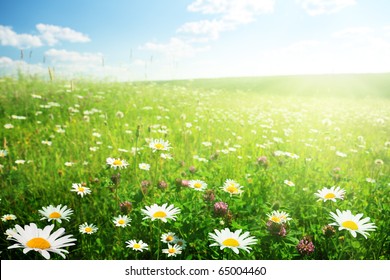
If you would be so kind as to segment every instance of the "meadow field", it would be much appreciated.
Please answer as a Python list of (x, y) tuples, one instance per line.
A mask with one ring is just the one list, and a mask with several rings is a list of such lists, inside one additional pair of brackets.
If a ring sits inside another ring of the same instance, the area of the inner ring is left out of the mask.
[(219, 259), (248, 260), (258, 259), (277, 260), (362, 260), (390, 260), (390, 74), (365, 75), (347, 75), (264, 77), (134, 83), (49, 80), (25, 77), (17, 79), (3, 77), (0, 81), (0, 201), (1, 217), (0, 256), (2, 260), (41, 259), (105, 260), (146, 259), (214, 260)]

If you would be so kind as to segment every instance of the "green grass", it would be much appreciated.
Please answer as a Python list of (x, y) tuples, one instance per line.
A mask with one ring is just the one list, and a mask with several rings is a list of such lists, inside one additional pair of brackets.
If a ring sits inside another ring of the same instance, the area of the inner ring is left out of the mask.
[[(2, 233), (16, 225), (35, 223), (41, 228), (52, 223), (42, 219), (38, 210), (50, 205), (66, 205), (74, 210), (70, 220), (55, 224), (55, 229), (62, 227), (77, 240), (76, 245), (69, 247), (68, 259), (168, 259), (160, 250), (168, 246), (159, 241), (161, 233), (173, 232), (188, 243), (182, 254), (170, 259), (390, 259), (389, 217), (390, 211), (390, 74), (372, 75), (344, 75), (244, 78), (163, 82), (121, 83), (76, 81), (72, 83), (64, 81), (46, 82), (31, 78), (18, 79), (2, 78), (0, 82), (0, 117), (2, 149), (9, 153), (0, 159), (0, 203), (1, 215), (14, 214), (18, 219), (0, 223)], [(360, 234), (355, 238), (346, 230), (338, 231), (331, 237), (325, 237), (321, 229), (332, 221), (329, 213), (337, 210), (350, 210), (354, 215), (361, 213), (378, 227), (366, 239)], [(238, 256), (230, 250), (210, 246), (209, 233), (226, 228), (233, 230), (241, 229), (257, 239), (250, 253), (241, 250)], [(161, 222), (144, 219), (141, 209), (154, 204), (172, 204), (182, 210), (175, 221)], [(277, 209), (286, 211), (291, 218), (286, 237), (274, 236), (267, 229), (268, 214)], [(22, 249), (6, 249), (15, 242), (0, 234), (1, 259), (43, 259), (36, 251), (23, 254)], [(324, 187), (339, 186), (346, 191), (344, 200), (319, 202), (314, 194)], [(160, 138), (170, 141), (172, 160), (162, 159), (149, 148), (147, 140)], [(119, 202), (132, 202), (130, 227), (116, 228), (112, 219), (120, 214)], [(208, 183), (208, 192), (213, 192), (215, 201), (205, 199), (205, 193), (182, 186), (178, 181), (200, 179)], [(244, 186), (242, 195), (231, 197), (220, 188), (227, 179), (232, 179)], [(309, 235), (315, 247), (314, 254), (301, 257), (296, 248), (298, 241)], [(142, 240), (149, 244), (150, 251), (136, 252), (126, 247), (125, 240)], [(110, 169), (105, 163), (108, 157), (125, 159), (129, 164), (128, 168), (119, 170)], [(83, 183), (92, 190), (92, 194), (81, 197), (70, 191), (72, 183)], [(230, 214), (219, 218), (213, 211), (214, 202), (228, 202)], [(99, 229), (94, 235), (83, 235), (77, 229), (83, 222), (94, 223)], [(290, 152), (300, 157), (276, 156), (276, 151)], [(149, 171), (140, 170), (137, 165), (142, 162), (152, 165)], [(267, 165), (259, 164), (257, 160), (261, 155), (267, 158)], [(119, 173), (121, 182), (114, 183), (112, 177)], [(285, 186), (284, 179), (295, 183), (294, 187)], [(150, 187), (142, 188), (141, 182), (149, 180)], [(168, 183), (166, 188), (158, 187), (160, 180)], [(14, 119), (11, 115), (26, 116), (25, 120)], [(52, 141), (52, 146), (41, 144), (45, 140)], [(15, 164), (18, 159), (26, 160), (25, 164)], [(13, 124), (12, 130), (4, 128), (5, 124)], [(212, 142), (212, 147), (205, 146), (202, 142)], [(367, 183), (367, 178), (375, 179), (375, 183)], [(117, 112), (123, 112), (124, 118), (117, 117)], [(193, 156), (204, 158), (208, 162), (200, 161)], [(345, 153), (346, 157), (337, 156), (337, 152)], [(73, 162), (73, 166), (65, 166), (65, 162)], [(66, 133), (58, 133), (59, 126)], [(379, 158), (384, 164), (374, 163)], [(52, 253), (51, 258), (62, 258)]]

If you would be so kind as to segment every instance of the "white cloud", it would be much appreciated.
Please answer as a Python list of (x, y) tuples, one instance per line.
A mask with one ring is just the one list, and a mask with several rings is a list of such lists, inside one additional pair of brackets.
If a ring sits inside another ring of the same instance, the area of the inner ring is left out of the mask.
[(11, 58), (7, 57), (0, 57), (0, 66), (3, 67), (8, 66), (13, 64), (13, 60)]
[(273, 11), (275, 0), (242, 0), (238, 1), (234, 0), (197, 0), (188, 6), (188, 10), (192, 12), (199, 12), (205, 14), (219, 14), (223, 16), (225, 20), (230, 20), (236, 22), (240, 22), (245, 23), (254, 19), (253, 17), (258, 14), (271, 12)]
[(11, 27), (0, 25), (0, 44), (4, 46), (10, 46), (19, 48), (23, 49), (27, 48), (40, 47), (46, 45), (52, 46), (57, 44), (61, 41), (78, 42), (83, 42), (81, 43), (89, 42), (90, 38), (86, 35), (74, 30), (67, 27), (62, 27), (54, 25), (40, 24), (36, 24), (36, 29), (40, 33), (36, 35), (26, 34), (19, 34), (14, 31)]
[(303, 53), (307, 51), (307, 50), (311, 48), (315, 48), (321, 45), (321, 42), (317, 40), (303, 40), (291, 44), (283, 49), (283, 51), (291, 54), (294, 53), (299, 53), (297, 52)]
[(191, 22), (187, 22), (177, 29), (177, 32), (182, 33), (190, 33), (196, 35), (205, 35), (210, 38), (212, 39), (216, 39), (218, 38), (221, 31), (225, 31), (234, 29), (234, 25), (228, 22), (221, 20), (200, 20), (202, 21)]
[(273, 12), (275, 0), (242, 0), (238, 1), (234, 0), (196, 0), (188, 6), (187, 9), (192, 12), (196, 12), (208, 15), (213, 15), (218, 17), (212, 20), (202, 20), (194, 22), (187, 22), (177, 29), (177, 32), (182, 33), (187, 33), (195, 35), (206, 35), (212, 39), (216, 39), (219, 37), (219, 33), (223, 31), (233, 30), (240, 25), (249, 23), (255, 20), (256, 16), (260, 14)]
[(373, 29), (368, 27), (351, 27), (353, 28), (348, 28), (335, 32), (332, 35), (335, 37), (339, 37), (337, 38), (356, 36), (361, 36), (366, 35), (373, 32)]
[(313, 16), (322, 14), (335, 13), (345, 8), (356, 4), (356, 0), (296, 0), (304, 9), (309, 15)]
[(37, 30), (41, 33), (40, 37), (50, 46), (52, 46), (56, 44), (60, 41), (79, 42), (83, 43), (88, 42), (90, 42), (90, 38), (86, 35), (80, 32), (74, 30), (67, 27), (63, 27), (54, 25), (44, 24), (41, 23), (36, 25)]
[(24, 48), (39, 47), (43, 45), (42, 41), (41, 40), (38, 36), (27, 34), (18, 34), (11, 29), (13, 28), (6, 26), (0, 25), (0, 44), (4, 46), (10, 46), (20, 48)]
[(31, 75), (38, 75), (47, 74), (47, 68), (42, 66), (41, 64), (28, 64), (27, 62), (20, 60), (12, 60), (11, 58), (3, 56), (4, 57), (0, 57), (0, 73), (3, 72), (7, 75), (16, 76), (20, 72)]
[(386, 72), (390, 72), (390, 39), (383, 34), (384, 28), (352, 27), (331, 34), (328, 38), (320, 41), (314, 40), (307, 40), (295, 42), (283, 47), (270, 50), (260, 53), (255, 61), (261, 61), (261, 65), (255, 66), (249, 64), (246, 68), (260, 71), (256, 74), (298, 74), (343, 73), (365, 73)]
[(161, 44), (150, 42), (147, 43), (143, 46), (141, 46), (141, 49), (153, 51), (157, 52), (162, 53), (171, 57), (176, 57), (174, 58), (183, 57), (190, 57), (194, 55), (195, 53), (206, 50), (207, 48), (208, 47), (200, 48), (196, 48), (187, 42), (181, 39), (177, 38), (171, 38), (169, 42), (165, 44)]
[(101, 65), (102, 63), (102, 58), (103, 58), (101, 53), (81, 53), (73, 51), (69, 51), (62, 49), (61, 50), (55, 49), (49, 49), (49, 50), (45, 52), (45, 56), (50, 59), (55, 63), (60, 62), (64, 62), (80, 64), (90, 64)]

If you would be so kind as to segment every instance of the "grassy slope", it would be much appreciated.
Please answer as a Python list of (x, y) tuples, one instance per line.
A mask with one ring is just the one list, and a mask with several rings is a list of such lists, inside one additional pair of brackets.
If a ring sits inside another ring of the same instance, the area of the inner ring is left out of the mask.
[[(145, 238), (155, 250), (153, 235), (158, 232), (141, 219), (140, 209), (153, 201), (161, 204), (167, 201), (181, 207), (182, 213), (177, 222), (164, 227), (178, 233), (190, 243), (183, 258), (222, 258), (217, 249), (210, 251), (206, 239), (208, 233), (220, 225), (203, 202), (202, 197), (187, 189), (174, 189), (175, 178), (204, 179), (216, 192), (217, 199), (228, 200), (226, 195), (218, 189), (226, 178), (233, 178), (248, 187), (241, 199), (229, 200), (235, 218), (229, 227), (249, 230), (262, 241), (249, 258), (297, 258), (294, 243), (305, 234), (313, 234), (318, 248), (316, 258), (389, 258), (388, 223), (389, 203), (388, 178), (389, 149), (384, 149), (384, 143), (389, 140), (389, 74), (367, 75), (313, 76), (241, 78), (145, 83), (94, 83), (76, 80), (74, 92), (67, 91), (69, 82), (44, 83), (27, 79), (19, 82), (8, 80), (0, 82), (0, 124), (13, 123), (16, 128), (9, 130), (1, 129), (0, 137), (7, 140), (9, 156), (0, 161), (5, 166), (1, 174), (1, 214), (12, 213), (18, 216), (17, 222), (26, 223), (39, 220), (37, 210), (50, 204), (66, 204), (75, 210), (75, 215), (65, 227), (81, 241), (69, 258), (133, 258), (131, 253), (123, 249), (123, 241), (132, 238)], [(336, 206), (370, 216), (379, 227), (371, 239), (352, 239), (344, 232), (339, 234), (349, 240), (346, 246), (336, 240), (333, 249), (326, 250), (323, 246), (328, 245), (321, 235), (321, 229), (330, 209), (314, 201), (313, 194), (317, 189), (338, 183), (347, 190), (347, 199)], [(118, 214), (118, 210), (107, 185), (114, 171), (104, 169), (105, 159), (110, 156), (123, 157), (129, 161), (131, 167), (121, 172), (122, 181), (119, 196), (134, 203), (132, 227), (124, 231), (114, 228), (110, 219)], [(277, 203), (294, 218), (289, 239), (283, 243), (270, 239), (264, 228), (265, 213), (270, 211)], [(145, 139), (165, 137), (173, 144), (174, 161), (156, 163), (156, 156), (148, 150)], [(150, 179), (155, 186), (158, 180), (166, 180), (170, 187), (167, 191), (154, 190), (152, 195), (144, 197), (139, 193), (140, 181)], [(220, 154), (218, 160), (201, 163), (192, 158), (193, 154), (208, 158), (218, 149), (226, 149), (224, 141), (242, 146), (234, 153)], [(88, 239), (77, 232), (77, 226), (87, 219), (100, 227), (96, 237)], [(69, 191), (71, 183), (87, 182), (94, 191), (93, 195), (82, 199)], [(140, 124), (139, 146), (145, 147), (136, 162), (130, 153), (118, 153), (118, 148), (130, 149), (136, 145), (135, 131)], [(300, 160), (273, 157), (275, 149), (299, 154)], [(135, 164), (141, 161), (153, 164), (151, 173), (138, 171)], [(270, 163), (268, 170), (256, 165), (256, 157), (266, 155)], [(169, 132), (166, 136), (150, 130), (156, 124), (167, 127)], [(90, 122), (83, 121), (83, 112), (94, 108), (101, 111), (90, 116)], [(297, 184), (296, 189), (285, 189), (282, 182), (288, 178)], [(61, 107), (43, 109), (40, 105), (58, 101)], [(348, 154), (347, 158), (336, 157), (332, 146)], [(34, 161), (19, 167), (14, 164), (16, 158)], [(334, 121), (334, 125), (326, 128), (321, 121), (328, 116)], [(8, 258), (29, 258), (20, 252), (12, 251)], [(363, 135), (366, 148), (359, 148), (357, 137)], [(12, 120), (10, 115), (28, 116), (26, 121)], [(377, 157), (385, 161), (382, 168), (372, 164)], [(57, 124), (66, 128), (66, 134), (55, 133)], [(364, 181), (368, 177), (375, 177), (377, 184), (371, 185)], [(331, 170), (338, 166), (342, 170), (339, 179)], [(41, 140), (53, 140), (53, 145), (49, 147), (42, 145)], [(213, 141), (212, 149), (202, 146), (203, 141)], [(75, 166), (69, 168), (64, 166), (65, 161), (76, 161)], [(76, 105), (80, 113), (69, 113), (68, 108)], [(187, 171), (192, 164), (198, 169), (194, 175)], [(119, 120), (115, 115), (118, 110), (126, 116)], [(90, 152), (89, 147), (99, 146), (98, 152)], [(2, 252), (9, 241), (1, 240)], [(31, 94), (42, 95), (42, 99), (32, 99)], [(283, 139), (284, 143), (275, 143), (274, 137)], [(92, 137), (93, 132), (101, 133), (101, 138)], [(185, 122), (192, 122), (193, 128), (186, 128)], [(245, 177), (249, 172), (252, 177), (252, 184)], [(10, 225), (2, 223), (2, 232)], [(286, 129), (291, 129), (289, 137), (284, 133)], [(153, 110), (144, 110), (144, 106), (151, 106)], [(259, 148), (256, 144), (265, 144), (266, 148)], [(385, 124), (378, 123), (376, 119), (383, 119)], [(152, 253), (145, 258), (156, 258)]]
[(210, 89), (233, 90), (239, 90), (248, 91), (265, 94), (279, 95), (283, 96), (288, 95), (299, 95), (317, 97), (323, 95), (327, 96), (348, 97), (379, 97), (390, 98), (390, 73), (383, 74), (349, 74), (327, 75), (310, 75), (288, 76), (254, 77), (225, 78), (215, 79), (199, 79), (190, 81), (176, 81), (175, 84), (189, 86), (195, 89)]

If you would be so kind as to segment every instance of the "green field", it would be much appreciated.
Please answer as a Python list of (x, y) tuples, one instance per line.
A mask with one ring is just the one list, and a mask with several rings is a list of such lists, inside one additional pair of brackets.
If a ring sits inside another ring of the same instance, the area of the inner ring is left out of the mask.
[[(46, 81), (24, 77), (18, 79), (4, 78), (0, 79), (0, 168), (0, 215), (16, 215), (16, 220), (4, 218), (1, 222), (0, 259), (44, 259), (37, 251), (23, 252), (23, 248), (7, 248), (17, 242), (5, 231), (34, 222), (39, 228), (54, 224), (53, 231), (62, 228), (76, 240), (67, 250), (66, 258), (79, 260), (126, 259), (270, 259), (274, 260), (285, 259), (390, 259), (390, 74), (363, 75), (346, 75), (263, 77), (160, 82), (137, 82), (131, 83), (75, 81)], [(330, 213), (338, 209), (368, 217), (375, 226), (367, 237), (356, 231), (359, 219), (344, 223), (350, 230), (335, 225), (324, 234), (324, 227), (335, 222)], [(232, 236), (221, 251), (220, 246), (209, 246), (216, 242), (209, 234), (226, 228), (248, 232), (253, 239), (244, 251)], [(175, 220), (168, 221), (145, 219), (144, 207), (166, 203), (180, 209)], [(45, 220), (39, 210), (50, 205), (65, 205), (74, 211), (68, 220)], [(340, 199), (324, 201), (314, 194), (330, 187), (339, 187), (345, 192)], [(180, 255), (168, 256), (163, 250), (179, 239), (184, 240)], [(242, 194), (231, 194), (221, 189), (229, 178), (241, 186)], [(167, 151), (154, 151), (150, 146), (154, 138), (168, 141), (171, 148)], [(129, 239), (148, 243), (148, 250), (136, 251), (126, 246)], [(284, 211), (291, 220), (270, 222), (271, 211)], [(126, 160), (127, 168), (111, 168), (106, 162), (108, 158)], [(94, 225), (99, 229), (92, 234), (81, 234), (79, 226), (85, 223)], [(113, 219), (124, 214), (132, 221), (124, 227), (114, 225)], [(73, 183), (90, 189), (92, 193), (82, 196), (71, 190)], [(202, 180), (208, 187), (200, 191), (187, 185), (189, 180)], [(161, 240), (161, 235), (171, 232), (177, 237), (168, 244)], [(227, 209), (214, 209), (217, 202), (227, 203)], [(139, 168), (140, 163), (150, 164), (149, 171)], [(60, 255), (50, 252), (51, 259), (62, 259)], [(303, 238), (306, 245), (296, 249)], [(127, 208), (119, 205), (126, 201), (130, 202)]]

